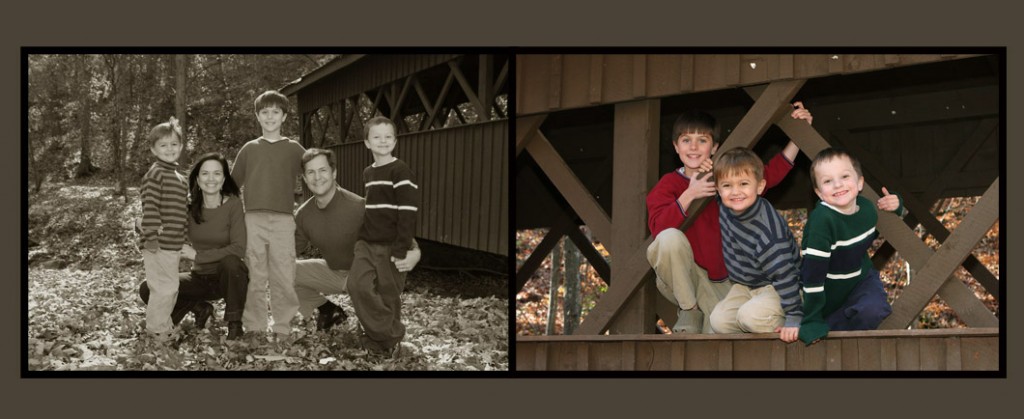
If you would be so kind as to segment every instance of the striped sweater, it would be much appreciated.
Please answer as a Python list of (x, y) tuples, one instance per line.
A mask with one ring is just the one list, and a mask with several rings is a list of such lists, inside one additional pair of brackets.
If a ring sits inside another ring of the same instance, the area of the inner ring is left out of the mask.
[(157, 160), (144, 175), (140, 191), (142, 206), (142, 246), (154, 250), (158, 247), (164, 250), (176, 251), (181, 249), (184, 242), (187, 219), (186, 213), (187, 187), (187, 178), (177, 171), (178, 164)]
[(358, 237), (370, 243), (385, 244), (391, 246), (391, 255), (402, 260), (407, 251), (412, 248), (412, 241), (416, 226), (420, 194), (411, 170), (405, 162), (396, 159), (392, 162), (379, 166), (371, 165), (365, 169), (363, 175), (366, 199), (364, 221)]
[[(861, 196), (856, 196), (858, 209), (854, 214), (843, 214), (824, 202), (819, 202), (809, 215), (805, 227), (801, 252), (803, 256), (801, 275), (804, 297), (804, 319), (801, 325), (800, 339), (808, 344), (827, 335), (828, 327), (825, 318), (842, 306), (855, 286), (866, 277), (873, 267), (867, 252), (878, 234), (875, 228), (878, 216), (874, 203)], [(896, 214), (903, 214), (902, 199)]]
[(723, 205), (719, 207), (719, 216), (721, 228), (723, 255), (730, 279), (734, 282), (754, 288), (772, 285), (780, 296), (782, 309), (785, 314), (785, 327), (796, 327), (800, 325), (802, 314), (799, 286), (799, 251), (794, 238), (786, 222), (766, 199), (758, 196), (756, 202), (742, 214), (735, 214)]

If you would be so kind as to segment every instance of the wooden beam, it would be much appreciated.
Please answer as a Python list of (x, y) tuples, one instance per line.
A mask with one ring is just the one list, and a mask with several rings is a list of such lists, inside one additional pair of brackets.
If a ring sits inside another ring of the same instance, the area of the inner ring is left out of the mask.
[[(945, 287), (944, 282), (951, 286), (967, 287), (950, 275), (999, 217), (998, 208), (999, 198), (998, 179), (996, 179), (979, 201), (942, 246), (930, 256), (915, 276), (915, 281), (903, 289), (900, 297), (893, 305), (893, 312), (882, 324), (879, 328), (906, 328), (910, 323), (940, 289)], [(970, 327), (998, 327), (998, 320), (971, 294), (971, 299), (979, 304), (958, 309), (945, 294), (939, 294), (953, 308)]]
[(492, 86), (492, 91), (499, 92), (506, 82), (508, 74), (510, 60), (507, 60), (504, 65), (500, 70)]
[(637, 250), (625, 260), (616, 263), (625, 263), (625, 268), (621, 271), (622, 277), (615, 277), (616, 286), (612, 287), (603, 295), (595, 308), (590, 311), (576, 331), (574, 335), (598, 335), (603, 333), (614, 318), (618, 315), (624, 304), (630, 298), (643, 282), (649, 282), (654, 274), (646, 256), (646, 249), (654, 239), (648, 237), (643, 244), (639, 245)]
[(606, 284), (610, 284), (612, 276), (610, 267), (606, 259), (594, 247), (593, 243), (583, 235), (584, 234), (573, 224), (573, 228), (569, 228), (566, 233), (600, 277), (604, 280)]
[(609, 217), (594, 197), (587, 189), (541, 132), (537, 131), (532, 140), (527, 143), (526, 148), (541, 169), (555, 187), (600, 240), (612, 248), (614, 238), (611, 234), (611, 222)]
[[(449, 92), (450, 88), (454, 81), (454, 76), (450, 71), (435, 103), (428, 111), (428, 117), (423, 120), (420, 130), (424, 130), (428, 129), (438, 115), (440, 109)], [(445, 121), (441, 121), (442, 127)], [(419, 84), (417, 80), (417, 85)]]
[(559, 240), (563, 237), (564, 233), (570, 226), (562, 221), (553, 226), (534, 250), (517, 272), (515, 292), (520, 292), (527, 281), (528, 281), (557, 244)]
[(450, 61), (448, 63), (449, 68), (469, 100), (477, 111), (478, 115), (482, 116), (486, 114), (486, 118), (489, 119), (489, 113), (484, 105), (474, 91), (473, 87), (469, 83), (458, 67), (457, 63)]
[[(660, 136), (660, 100), (654, 99), (616, 104), (614, 113), (612, 179), (613, 200), (612, 207), (613, 220), (611, 233), (615, 240), (611, 249), (612, 255), (627, 255), (641, 249), (637, 247), (647, 236), (645, 196), (657, 180), (658, 144)], [(656, 318), (654, 309), (656, 292), (637, 292), (635, 298), (628, 301), (626, 306), (610, 327), (611, 333), (650, 333), (655, 330)], [(612, 278), (619, 278), (622, 267), (617, 264), (612, 264)], [(640, 285), (648, 288), (652, 291), (653, 283)]]
[[(590, 311), (575, 334), (602, 334), (614, 318), (642, 283), (647, 282), (653, 277), (653, 271), (646, 257), (646, 249), (654, 239), (649, 237), (626, 259), (622, 277), (615, 277), (616, 287), (610, 287), (608, 292), (603, 296), (594, 309)], [(771, 83), (764, 91), (751, 109), (723, 145), (729, 145), (733, 148), (739, 146), (751, 146), (767, 129), (769, 124), (776, 120), (789, 118), (785, 113), (786, 109), (791, 109), (788, 103), (806, 80), (792, 80)], [(684, 232), (696, 217), (698, 211), (708, 202), (706, 198), (688, 207), (690, 215), (680, 228)]]
[(401, 115), (400, 111), (405, 101), (410, 88), (411, 86), (412, 78), (411, 76), (406, 78), (399, 94), (396, 102), (392, 111), (392, 116), (391, 118), (393, 121), (400, 117)]
[(540, 126), (544, 121), (548, 114), (541, 114), (537, 115), (534, 115), (516, 118), (516, 148), (515, 152), (517, 156), (524, 150), (529, 141), (537, 133)]
[(562, 55), (558, 54), (553, 54), (549, 56), (550, 62), (549, 60), (548, 95), (548, 109), (557, 109), (561, 108), (562, 74)]
[(492, 81), (494, 61), (493, 55), (487, 54), (481, 54), (479, 58), (478, 75), (478, 88), (480, 105), (483, 112), (479, 114), (478, 122), (488, 121), (491, 120), (490, 110), (494, 95), (494, 90), (492, 90)]
[(602, 93), (603, 85), (604, 54), (594, 54), (590, 56), (590, 80), (588, 96), (589, 98), (589, 103), (600, 103), (603, 99)]

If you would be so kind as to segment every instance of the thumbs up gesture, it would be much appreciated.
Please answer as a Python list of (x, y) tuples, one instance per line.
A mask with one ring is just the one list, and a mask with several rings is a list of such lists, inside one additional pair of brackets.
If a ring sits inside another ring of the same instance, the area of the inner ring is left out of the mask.
[(890, 194), (886, 187), (882, 187), (883, 196), (877, 200), (877, 206), (879, 210), (890, 211), (896, 211), (899, 207), (899, 197), (896, 195)]

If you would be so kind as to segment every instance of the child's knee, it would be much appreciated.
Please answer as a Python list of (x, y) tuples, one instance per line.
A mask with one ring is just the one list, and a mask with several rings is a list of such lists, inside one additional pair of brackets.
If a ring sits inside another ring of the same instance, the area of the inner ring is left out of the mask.
[(748, 304), (741, 307), (737, 312), (736, 321), (741, 329), (750, 333), (769, 333), (774, 332), (775, 328), (781, 325), (783, 319), (778, 312)]
[(683, 232), (674, 228), (668, 228), (659, 233), (656, 237), (654, 243), (656, 243), (659, 253), (671, 252), (674, 253), (682, 250), (689, 251), (690, 249), (690, 244), (687, 238)]

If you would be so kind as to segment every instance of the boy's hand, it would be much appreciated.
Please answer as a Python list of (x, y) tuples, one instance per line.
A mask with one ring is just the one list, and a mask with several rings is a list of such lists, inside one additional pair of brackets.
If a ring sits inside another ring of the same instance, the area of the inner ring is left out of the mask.
[(196, 251), (191, 245), (187, 244), (183, 244), (183, 246), (179, 253), (180, 257), (183, 259), (190, 260), (194, 261), (196, 257)]
[(773, 331), (780, 334), (780, 340), (789, 343), (796, 341), (798, 339), (799, 327), (778, 327)]
[(154, 239), (153, 240), (149, 240), (145, 241), (144, 245), (144, 249), (150, 253), (154, 253), (159, 249), (159, 245), (158, 240)]
[(396, 266), (399, 272), (407, 272), (412, 270), (421, 258), (421, 252), (419, 248), (414, 248), (407, 251), (405, 259), (398, 259), (392, 256), (391, 260)]
[(701, 163), (701, 171), (691, 179), (689, 186), (677, 200), (686, 208), (694, 200), (715, 195), (716, 191), (712, 173), (709, 171), (704, 171), (705, 166), (712, 166), (711, 160), (708, 159)]
[(885, 187), (882, 187), (883, 196), (877, 200), (877, 207), (879, 210), (890, 211), (888, 212), (896, 211), (899, 207), (899, 200), (898, 196), (890, 194)]
[(807, 121), (809, 125), (812, 124), (813, 118), (809, 110), (805, 109), (801, 101), (795, 101), (792, 105), (794, 109), (791, 113), (791, 117), (795, 119), (802, 119)]

